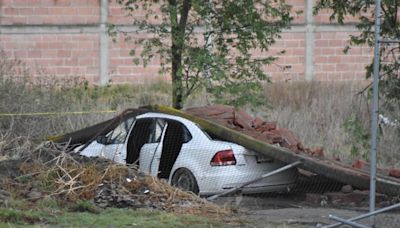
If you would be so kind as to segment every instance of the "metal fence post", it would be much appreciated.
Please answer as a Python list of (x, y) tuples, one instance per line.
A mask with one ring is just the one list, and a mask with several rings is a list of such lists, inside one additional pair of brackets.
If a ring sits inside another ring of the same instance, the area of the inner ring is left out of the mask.
[[(378, 99), (379, 83), (380, 43), (380, 24), (381, 4), (381, 0), (375, 0), (375, 29), (374, 33), (375, 37), (374, 58), (373, 67), (373, 97), (371, 123), (371, 140), (370, 163), (370, 188), (369, 211), (372, 212), (375, 210), (375, 202), (376, 194), (375, 196), (376, 188), (376, 171), (377, 159), (376, 161), (377, 153), (377, 135), (378, 113)], [(371, 216), (370, 225), (373, 227), (375, 223), (374, 220), (374, 216)]]

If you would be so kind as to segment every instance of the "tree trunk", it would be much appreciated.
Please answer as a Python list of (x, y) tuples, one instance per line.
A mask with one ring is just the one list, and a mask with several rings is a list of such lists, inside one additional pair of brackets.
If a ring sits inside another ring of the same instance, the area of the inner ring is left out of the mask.
[(182, 68), (182, 55), (185, 39), (185, 31), (187, 23), (188, 17), (189, 12), (191, 7), (191, 0), (184, 0), (181, 8), (179, 13), (180, 17), (179, 24), (178, 21), (178, 5), (176, 0), (169, 0), (170, 8), (171, 34), (171, 39), (172, 43), (171, 47), (172, 61), (172, 99), (173, 107), (177, 109), (182, 109), (184, 100), (183, 93)]

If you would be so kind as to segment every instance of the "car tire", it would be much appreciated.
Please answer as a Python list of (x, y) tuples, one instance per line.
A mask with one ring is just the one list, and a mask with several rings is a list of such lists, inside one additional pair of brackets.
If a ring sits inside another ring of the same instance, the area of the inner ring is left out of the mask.
[(199, 188), (196, 180), (194, 176), (191, 171), (185, 168), (179, 168), (174, 174), (171, 180), (171, 184), (176, 187), (184, 191), (189, 191), (194, 193), (197, 194), (199, 193)]

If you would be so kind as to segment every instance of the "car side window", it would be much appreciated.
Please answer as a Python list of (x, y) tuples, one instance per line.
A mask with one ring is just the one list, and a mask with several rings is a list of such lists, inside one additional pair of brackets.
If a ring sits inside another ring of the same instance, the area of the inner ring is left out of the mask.
[(185, 143), (189, 142), (192, 138), (192, 136), (187, 128), (182, 124), (181, 123), (183, 135), (183, 143)]
[(151, 127), (150, 132), (148, 143), (158, 143), (161, 141), (161, 137), (164, 129), (166, 125), (166, 121), (162, 119), (155, 119)]
[(112, 131), (106, 135), (108, 139), (108, 144), (122, 144), (124, 143), (126, 139), (128, 134), (131, 127), (134, 122), (135, 118), (129, 118), (121, 123)]
[[(179, 127), (179, 128), (174, 130), (176, 131), (171, 134), (181, 134), (178, 136), (183, 136), (181, 137), (177, 137), (176, 139), (182, 140), (182, 143), (186, 143), (190, 141), (192, 138), (192, 136), (190, 132), (184, 124), (178, 121), (170, 119), (163, 119), (164, 126), (164, 128), (166, 124), (167, 129), (169, 126), (167, 125), (174, 123), (175, 127)], [(161, 133), (162, 135), (162, 130)], [(168, 129), (167, 130), (168, 132)]]

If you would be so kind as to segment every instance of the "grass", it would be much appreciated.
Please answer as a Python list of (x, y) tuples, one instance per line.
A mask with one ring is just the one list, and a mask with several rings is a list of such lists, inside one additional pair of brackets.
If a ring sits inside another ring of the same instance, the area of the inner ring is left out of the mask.
[(0, 208), (0, 227), (21, 227), (34, 225), (38, 227), (95, 227), (124, 227), (128, 226), (139, 227), (160, 227), (161, 223), (163, 227), (226, 227), (227, 224), (220, 221), (200, 216), (186, 215), (178, 215), (159, 211), (139, 210), (112, 208), (105, 209), (98, 213), (82, 212), (72, 212), (64, 210), (53, 211), (39, 210), (20, 210), (9, 208)]

